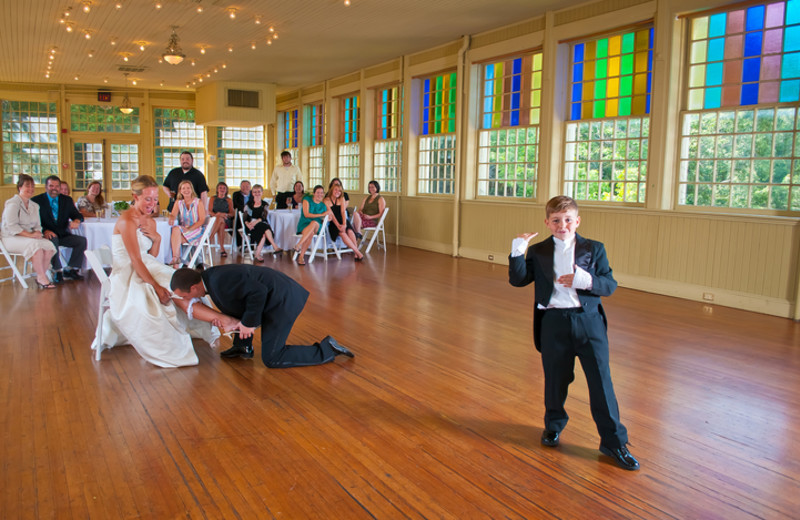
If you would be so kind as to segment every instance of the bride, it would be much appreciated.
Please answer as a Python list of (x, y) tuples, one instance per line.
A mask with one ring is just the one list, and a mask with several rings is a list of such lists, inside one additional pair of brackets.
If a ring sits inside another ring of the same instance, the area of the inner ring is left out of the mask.
[[(170, 293), (167, 288), (174, 270), (158, 261), (161, 239), (151, 214), (157, 205), (159, 189), (155, 179), (144, 174), (131, 182), (134, 204), (121, 214), (114, 228), (112, 238), (113, 264), (110, 279), (110, 310), (105, 315), (103, 338), (95, 338), (94, 349), (99, 341), (112, 346), (130, 343), (145, 360), (160, 367), (173, 367), (197, 365), (198, 359), (193, 347), (191, 337), (201, 338), (214, 346), (219, 336), (219, 331), (209, 323), (187, 319), (186, 315), (172, 303)], [(224, 323), (228, 317), (220, 314), (218, 323)]]

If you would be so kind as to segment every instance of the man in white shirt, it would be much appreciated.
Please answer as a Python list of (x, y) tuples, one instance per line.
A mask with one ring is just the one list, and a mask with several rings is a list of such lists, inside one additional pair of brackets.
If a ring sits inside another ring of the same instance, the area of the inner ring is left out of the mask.
[(281, 209), (286, 208), (286, 196), (292, 196), (295, 182), (302, 181), (305, 185), (305, 180), (301, 171), (297, 166), (292, 164), (292, 160), (291, 153), (284, 150), (281, 154), (282, 164), (275, 167), (271, 175), (269, 187), (276, 201), (276, 208)]

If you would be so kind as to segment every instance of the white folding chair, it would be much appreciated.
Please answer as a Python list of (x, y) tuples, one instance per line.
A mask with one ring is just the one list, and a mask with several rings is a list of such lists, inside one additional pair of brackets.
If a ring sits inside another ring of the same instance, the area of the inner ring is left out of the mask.
[[(213, 266), (213, 259), (210, 244), (210, 232), (217, 217), (210, 217), (206, 223), (202, 234), (200, 240), (196, 246), (190, 246), (186, 248), (186, 252), (182, 256), (183, 263), (189, 268), (193, 268), (196, 264), (199, 256), (202, 255), (202, 261), (204, 265)], [(191, 252), (191, 258), (186, 262), (186, 258)]]
[[(311, 240), (311, 243), (305, 254), (310, 255), (307, 263), (312, 263), (318, 252), (322, 255), (326, 261), (329, 254), (336, 254), (337, 258), (342, 259), (339, 251), (334, 244), (332, 245), (333, 251), (331, 252), (329, 248), (328, 233), (328, 228), (329, 218), (326, 214), (318, 231)], [(296, 260), (298, 254), (297, 250), (293, 255), (293, 260)], [(298, 241), (302, 235), (297, 233), (295, 236)]]
[(362, 228), (362, 239), (359, 245), (360, 250), (366, 242), (368, 233), (370, 233), (370, 239), (364, 254), (369, 253), (376, 239), (380, 235), (381, 239), (378, 243), (378, 248), (381, 249), (381, 246), (386, 252), (386, 244), (384, 222), (389, 211), (389, 207), (386, 207), (377, 224), (373, 227)]
[(104, 315), (110, 307), (110, 281), (103, 267), (111, 264), (111, 251), (106, 245), (96, 250), (87, 250), (84, 254), (92, 270), (100, 282), (101, 289), (98, 307), (97, 330), (96, 337), (91, 347), (95, 352), (95, 359), (99, 361), (101, 358), (101, 351), (111, 347), (102, 343), (103, 333)]
[(254, 259), (253, 246), (250, 241), (245, 225), (244, 216), (244, 212), (237, 211), (237, 216), (239, 223), (238, 229), (242, 251), (246, 251), (249, 256), (251, 261)]
[[(7, 264), (7, 266), (0, 267), (0, 271), (11, 270), (12, 275), (5, 278), (0, 279), (1, 282), (17, 279), (24, 289), (28, 288), (25, 278), (36, 276), (34, 273), (29, 274), (27, 268), (29, 262), (24, 260), (23, 255), (15, 253), (8, 252), (3, 243), (2, 239), (0, 239), (0, 252), (4, 258)], [(21, 273), (17, 266), (17, 262), (18, 258), (23, 258), (23, 270)]]

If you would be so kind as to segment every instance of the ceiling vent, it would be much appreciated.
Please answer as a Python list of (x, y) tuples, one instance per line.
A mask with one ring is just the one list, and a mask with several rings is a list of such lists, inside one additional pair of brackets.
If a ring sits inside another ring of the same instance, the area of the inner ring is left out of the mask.
[(136, 73), (140, 73), (145, 71), (149, 68), (148, 67), (142, 66), (136, 66), (122, 65), (117, 68), (121, 72)]
[(227, 89), (227, 106), (241, 108), (260, 108), (259, 96), (260, 92), (256, 91), (235, 89)]

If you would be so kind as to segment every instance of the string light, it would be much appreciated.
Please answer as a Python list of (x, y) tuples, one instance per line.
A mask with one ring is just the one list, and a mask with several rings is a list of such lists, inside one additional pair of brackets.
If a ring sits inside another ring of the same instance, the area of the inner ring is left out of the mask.
[(250, 46), (252, 50), (256, 50), (256, 42), (252, 41)]
[(351, 4), (350, 0), (344, 0), (344, 5), (346, 6), (350, 6)]
[(206, 48), (205, 46), (201, 46), (200, 51), (200, 53), (204, 55), (206, 52)]
[(162, 3), (159, 1), (157, 1), (154, 6), (156, 10), (157, 9), (161, 9), (162, 7)]
[(230, 45), (228, 47), (228, 52), (231, 53), (234, 51), (233, 47), (234, 46)]
[(255, 24), (257, 25), (261, 25), (262, 21), (262, 20), (261, 16), (256, 16), (255, 19)]
[(89, 1), (86, 1), (82, 2), (82, 9), (84, 13), (89, 13), (91, 9), (92, 3)]
[(236, 18), (237, 10), (236, 8), (228, 8), (227, 10), (229, 14), (230, 19), (232, 19), (232, 20)]
[(91, 39), (91, 31), (87, 30), (84, 30), (84, 38), (88, 40), (89, 39)]
[(120, 9), (122, 8), (122, 3), (121, 1), (117, 1), (115, 4), (115, 8), (119, 10)]
[(74, 29), (74, 23), (70, 22), (66, 22), (66, 31), (71, 33)]
[(89, 59), (94, 57), (94, 50), (90, 50), (88, 54)]

